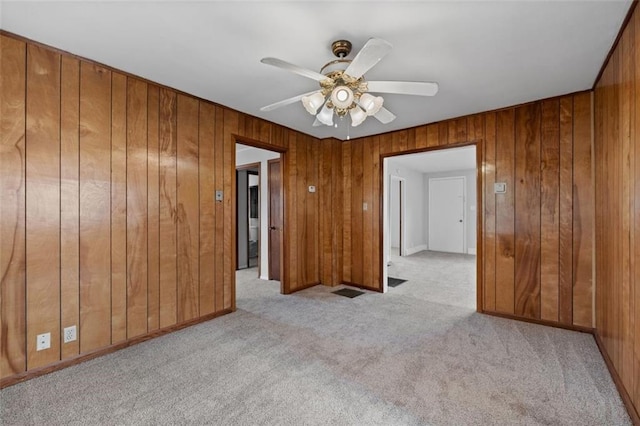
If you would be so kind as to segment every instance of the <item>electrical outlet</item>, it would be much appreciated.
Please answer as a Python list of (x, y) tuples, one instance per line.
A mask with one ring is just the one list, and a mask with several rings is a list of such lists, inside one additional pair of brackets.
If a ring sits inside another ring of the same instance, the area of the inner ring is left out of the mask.
[(63, 333), (64, 343), (67, 343), (75, 341), (77, 339), (76, 334), (76, 327), (77, 326), (73, 325), (72, 326), (64, 328)]
[(37, 351), (46, 350), (44, 349), (49, 349), (51, 345), (51, 334), (49, 333), (43, 333), (45, 334), (41, 334), (37, 335)]

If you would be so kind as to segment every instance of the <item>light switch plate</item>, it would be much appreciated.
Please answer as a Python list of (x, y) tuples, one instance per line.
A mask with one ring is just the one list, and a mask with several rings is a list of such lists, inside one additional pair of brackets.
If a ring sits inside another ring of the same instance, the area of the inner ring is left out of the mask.
[(498, 194), (499, 193), (506, 193), (506, 183), (502, 182), (498, 182), (494, 183), (494, 193)]
[(309, 185), (308, 190), (311, 193), (315, 193), (316, 191), (316, 187), (314, 186), (310, 186)]

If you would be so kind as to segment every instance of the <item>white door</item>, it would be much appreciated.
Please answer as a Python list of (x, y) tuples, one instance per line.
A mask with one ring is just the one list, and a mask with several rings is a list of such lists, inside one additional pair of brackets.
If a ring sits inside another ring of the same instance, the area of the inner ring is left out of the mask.
[(450, 178), (439, 178), (429, 179), (429, 250), (445, 252), (464, 253), (464, 232), (465, 226), (464, 219), (465, 177), (452, 177)]

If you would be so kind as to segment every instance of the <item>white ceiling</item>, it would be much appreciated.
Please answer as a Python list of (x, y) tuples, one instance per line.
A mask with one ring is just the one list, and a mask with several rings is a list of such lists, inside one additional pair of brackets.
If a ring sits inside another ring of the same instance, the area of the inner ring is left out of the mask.
[(329, 47), (333, 40), (345, 38), (353, 42), (355, 55), (369, 37), (383, 38), (394, 46), (392, 52), (364, 76), (371, 80), (438, 81), (441, 90), (434, 98), (384, 94), (386, 107), (399, 117), (390, 124), (384, 125), (369, 117), (360, 127), (348, 129), (351, 138), (380, 133), (591, 88), (633, 0), (583, 1), (529, 1), (372, 2), (343, 0), (338, 2), (322, 1), (208, 1), (106, 1), (70, 2), (1, 1), (0, 6), (0, 28), (221, 104), (318, 137), (347, 138), (346, 122), (338, 128), (312, 127), (313, 117), (298, 103), (270, 112), (260, 112), (259, 107), (318, 88), (315, 81), (260, 63), (262, 56), (276, 57), (316, 71), (333, 57)]
[(389, 157), (388, 167), (392, 175), (394, 168), (400, 167), (410, 169), (422, 173), (435, 173), (449, 171), (467, 170), (476, 168), (476, 150), (475, 146), (468, 146), (459, 148), (441, 149), (434, 151)]

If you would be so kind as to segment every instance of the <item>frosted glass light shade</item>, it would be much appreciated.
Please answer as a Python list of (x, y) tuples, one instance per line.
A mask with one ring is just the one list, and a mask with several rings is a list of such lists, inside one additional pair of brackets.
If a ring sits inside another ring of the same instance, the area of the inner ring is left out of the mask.
[(322, 109), (318, 114), (316, 117), (321, 123), (326, 125), (328, 126), (332, 126), (333, 124), (333, 111), (330, 107), (329, 109), (326, 103)]
[(376, 97), (371, 95), (367, 93), (363, 93), (360, 98), (359, 104), (365, 111), (367, 116), (371, 116), (379, 112), (383, 105), (384, 100), (381, 96)]
[(338, 86), (333, 89), (331, 96), (331, 100), (335, 107), (343, 109), (350, 107), (353, 101), (354, 97), (353, 93), (351, 89), (345, 86)]
[(356, 106), (350, 110), (350, 114), (352, 123), (352, 127), (355, 127), (359, 125), (366, 119), (367, 115), (363, 109), (358, 106)]
[(311, 95), (303, 97), (301, 100), (305, 108), (311, 115), (315, 115), (324, 102), (325, 99), (321, 92), (316, 92)]

